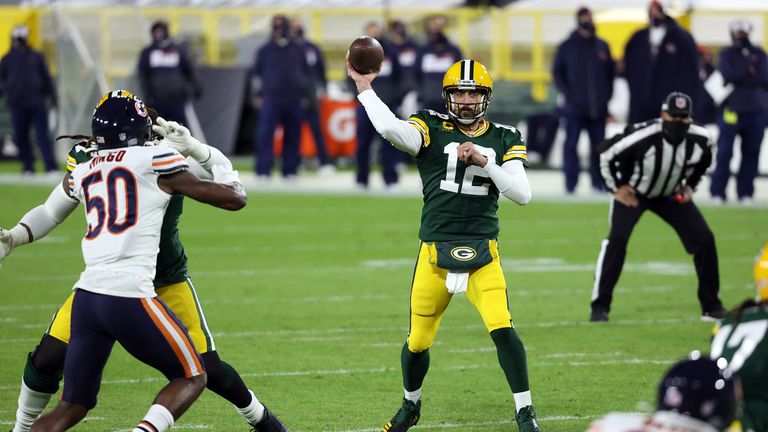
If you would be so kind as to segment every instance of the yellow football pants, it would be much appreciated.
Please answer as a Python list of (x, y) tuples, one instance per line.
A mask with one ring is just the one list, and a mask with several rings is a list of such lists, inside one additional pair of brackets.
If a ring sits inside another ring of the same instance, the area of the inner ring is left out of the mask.
[[(195, 290), (190, 279), (183, 282), (156, 288), (158, 296), (173, 312), (185, 326), (198, 352), (202, 354), (216, 349)], [(51, 336), (69, 344), (70, 336), (71, 313), (74, 290), (54, 316), (47, 332)]]
[[(411, 352), (421, 352), (429, 348), (432, 344), (445, 311), (452, 297), (446, 287), (446, 279), (447, 271), (436, 266), (437, 252), (433, 243), (422, 243), (420, 249), (413, 280), (410, 299), (411, 310), (408, 340), (408, 347)], [(505, 278), (500, 263), (497, 240), (488, 240), (492, 262), (470, 273), (466, 294), (467, 297), (480, 314), (488, 331), (512, 327), (508, 303)]]

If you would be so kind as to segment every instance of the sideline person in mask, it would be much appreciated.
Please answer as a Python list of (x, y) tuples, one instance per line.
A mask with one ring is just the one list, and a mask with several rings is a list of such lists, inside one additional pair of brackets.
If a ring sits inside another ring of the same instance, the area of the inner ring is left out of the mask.
[[(400, 65), (398, 59), (398, 51), (391, 42), (383, 37), (383, 30), (378, 23), (372, 22), (365, 25), (364, 34), (381, 42), (384, 53), (384, 58), (373, 87), (380, 99), (394, 112), (401, 103), (403, 96), (400, 85)], [(356, 131), (357, 146), (356, 151), (356, 183), (359, 189), (367, 189), (369, 185), (369, 179), (371, 168), (371, 153), (377, 136), (375, 128), (362, 104), (358, 104), (356, 110), (356, 118), (357, 122)], [(391, 191), (397, 190), (399, 176), (397, 165), (403, 158), (402, 151), (384, 142), (378, 149), (378, 159), (381, 165), (383, 180), (386, 188)], [(353, 90), (357, 90), (354, 81), (350, 79), (349, 82)]]
[(460, 48), (452, 43), (445, 33), (446, 19), (442, 16), (436, 15), (428, 18), (425, 25), (426, 37), (426, 44), (421, 47), (416, 62), (416, 74), (418, 85), (418, 95), (419, 103), (422, 108), (429, 109), (445, 114), (446, 110), (445, 103), (442, 97), (442, 83), (444, 75), (451, 66), (463, 58)]
[(741, 138), (741, 162), (736, 178), (736, 189), (739, 202), (745, 205), (751, 205), (754, 192), (754, 180), (757, 175), (759, 155), (766, 125), (766, 113), (768, 109), (768, 64), (765, 51), (750, 42), (749, 36), (753, 26), (745, 20), (738, 20), (731, 23), (730, 29), (733, 45), (722, 50), (719, 56), (718, 68), (726, 82), (733, 84), (734, 88), (732, 92), (724, 102), (718, 124), (720, 132), (718, 140), (716, 168), (713, 174), (710, 193), (717, 204), (726, 201), (725, 191), (730, 175), (730, 163), (733, 153), (734, 140), (738, 134)]
[(610, 206), (610, 231), (608, 237), (603, 240), (597, 262), (591, 301), (591, 322), (608, 321), (613, 292), (623, 267), (630, 235), (643, 213), (648, 210), (658, 215), (675, 230), (688, 253), (692, 254), (698, 279), (698, 299), (700, 303), (702, 320), (723, 319), (725, 311), (718, 296), (719, 288), (718, 260), (714, 236), (693, 200), (693, 193), (712, 161), (713, 145), (707, 130), (692, 123), (692, 102), (688, 95), (674, 91), (667, 96), (662, 106), (660, 118), (629, 126), (624, 132), (605, 142), (600, 149), (600, 169), (607, 188), (614, 194)]
[(12, 39), (10, 51), (0, 60), (0, 96), (4, 96), (10, 111), (14, 134), (14, 141), (19, 150), (18, 158), (22, 165), (22, 174), (29, 175), (34, 173), (35, 158), (29, 138), (29, 128), (34, 126), (37, 145), (45, 164), (46, 171), (58, 177), (58, 173), (51, 140), (49, 133), (48, 114), (46, 99), (50, 97), (53, 107), (57, 107), (57, 97), (54, 84), (48, 71), (43, 55), (30, 47), (28, 43), (29, 29), (23, 25), (18, 25), (12, 29)]
[(185, 107), (191, 97), (198, 98), (202, 95), (201, 86), (195, 76), (194, 67), (184, 47), (173, 41), (169, 36), (168, 23), (162, 20), (154, 23), (151, 27), (152, 43), (143, 49), (140, 55), (138, 65), (138, 77), (143, 93), (144, 100), (157, 111), (160, 116), (168, 120), (173, 121), (189, 126), (185, 111)]
[(258, 49), (252, 71), (254, 87), (253, 91), (257, 94), (256, 104), (260, 111), (257, 134), (255, 171), (261, 181), (269, 180), (274, 163), (274, 136), (278, 123), (283, 126), (282, 172), (285, 179), (290, 181), (296, 178), (300, 162), (299, 147), (301, 122), (303, 116), (301, 102), (308, 92), (310, 71), (304, 50), (291, 38), (288, 17), (277, 15), (272, 18), (272, 31), (270, 40)]
[(696, 93), (699, 80), (698, 65), (698, 54), (695, 42), (691, 34), (677, 24), (673, 18), (666, 14), (661, 3), (653, 0), (648, 7), (649, 27), (637, 31), (630, 39), (625, 48), (624, 57), (624, 73), (630, 92), (628, 123), (644, 122), (656, 117), (659, 104), (663, 102), (666, 95), (673, 91), (680, 91), (692, 96), (694, 104), (696, 101)]
[(562, 112), (566, 137), (563, 152), (563, 166), (567, 193), (574, 194), (580, 171), (580, 165), (577, 148), (581, 130), (586, 129), (590, 140), (590, 154), (589, 167), (592, 189), (596, 191), (603, 191), (603, 182), (600, 174), (597, 147), (605, 138), (606, 119), (608, 115), (608, 102), (612, 96), (614, 76), (614, 66), (607, 43), (596, 36), (591, 10), (583, 6), (576, 13), (578, 27), (558, 48), (553, 67), (553, 78), (565, 102)]

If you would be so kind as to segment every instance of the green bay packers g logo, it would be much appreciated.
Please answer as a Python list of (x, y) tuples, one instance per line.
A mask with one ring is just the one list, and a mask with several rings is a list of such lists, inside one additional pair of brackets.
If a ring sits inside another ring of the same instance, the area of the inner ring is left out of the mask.
[(450, 252), (451, 256), (457, 260), (462, 261), (469, 261), (475, 258), (477, 254), (475, 250), (470, 247), (464, 246), (453, 248)]

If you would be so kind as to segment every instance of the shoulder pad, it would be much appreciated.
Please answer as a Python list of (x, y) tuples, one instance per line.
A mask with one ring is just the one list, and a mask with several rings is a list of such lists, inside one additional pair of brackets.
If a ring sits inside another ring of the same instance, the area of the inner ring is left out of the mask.
[(72, 146), (67, 156), (67, 171), (72, 172), (78, 164), (82, 163), (91, 159), (91, 153), (93, 149), (87, 141), (82, 141)]
[(515, 134), (520, 134), (519, 130), (512, 126), (504, 124), (493, 122), (491, 122), (495, 127), (508, 130)]
[(448, 115), (436, 112), (436, 111), (429, 109), (427, 109), (423, 111), (429, 114), (428, 115), (440, 118), (441, 120), (445, 120), (446, 121), (451, 119)]

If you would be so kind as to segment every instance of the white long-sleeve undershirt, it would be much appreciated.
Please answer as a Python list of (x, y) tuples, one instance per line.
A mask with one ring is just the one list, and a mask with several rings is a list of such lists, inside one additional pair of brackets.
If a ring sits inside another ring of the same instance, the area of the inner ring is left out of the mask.
[[(378, 133), (395, 147), (412, 155), (416, 156), (421, 148), (423, 139), (421, 133), (408, 122), (400, 119), (379, 99), (373, 89), (363, 91), (358, 95), (358, 99), (364, 107), (371, 122)], [(491, 161), (483, 168), (503, 196), (521, 205), (527, 204), (532, 196), (531, 188), (521, 160), (510, 160), (499, 166)]]
[(501, 195), (521, 205), (527, 204), (532, 199), (532, 191), (522, 161), (518, 160), (511, 160), (506, 162), (499, 166), (489, 160), (483, 169), (489, 176)]
[(400, 120), (391, 111), (384, 102), (380, 100), (374, 91), (372, 89), (361, 92), (358, 96), (358, 99), (364, 107), (371, 122), (378, 133), (395, 147), (414, 156), (417, 155), (422, 145), (422, 136), (417, 130), (406, 121)]
[(61, 184), (57, 184), (52, 191), (46, 201), (42, 204), (32, 209), (24, 215), (16, 226), (9, 230), (10, 234), (13, 236), (14, 246), (18, 246), (27, 243), (41, 239), (62, 222), (77, 208), (79, 202), (69, 197)]

